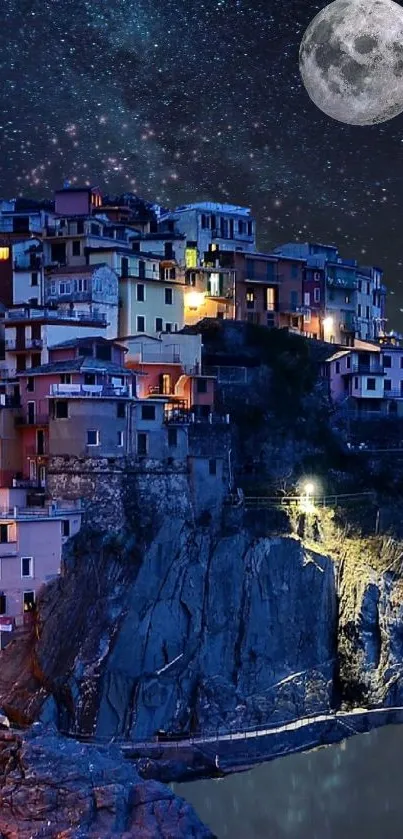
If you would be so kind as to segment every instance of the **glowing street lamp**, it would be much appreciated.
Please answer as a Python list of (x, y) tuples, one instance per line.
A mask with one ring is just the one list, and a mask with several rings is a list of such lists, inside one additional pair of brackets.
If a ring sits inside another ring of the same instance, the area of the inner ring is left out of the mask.
[(314, 498), (316, 486), (313, 482), (309, 481), (303, 485), (302, 490), (300, 501), (300, 505), (303, 511), (307, 513), (312, 513), (314, 510)]
[(186, 295), (186, 304), (189, 309), (197, 309), (204, 304), (205, 298), (205, 294), (200, 292), (191, 292)]

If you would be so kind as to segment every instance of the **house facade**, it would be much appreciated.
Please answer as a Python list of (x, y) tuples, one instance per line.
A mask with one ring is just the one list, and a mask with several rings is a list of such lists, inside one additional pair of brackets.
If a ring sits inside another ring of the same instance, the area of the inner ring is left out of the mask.
[(334, 354), (327, 362), (330, 394), (334, 403), (339, 406), (343, 405), (350, 408), (363, 417), (367, 414), (386, 414), (403, 415), (403, 348), (391, 346), (374, 346), (370, 349), (360, 349), (342, 350)]
[(81, 523), (81, 508), (79, 504), (66, 503), (57, 505), (53, 503), (41, 508), (27, 507), (26, 489), (2, 489), (0, 491), (0, 617), (9, 619), (12, 627), (18, 618), (33, 611), (38, 592), (44, 584), (60, 573), (63, 544), (80, 530)]

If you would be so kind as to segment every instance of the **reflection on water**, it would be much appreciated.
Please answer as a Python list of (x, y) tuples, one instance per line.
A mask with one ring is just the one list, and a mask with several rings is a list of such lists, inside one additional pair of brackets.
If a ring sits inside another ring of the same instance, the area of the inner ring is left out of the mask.
[(259, 766), (248, 772), (217, 781), (204, 781), (188, 784), (175, 785), (175, 791), (192, 803), (201, 818), (220, 839), (320, 839), (398, 839), (403, 836), (403, 726), (390, 726), (351, 739), (343, 743), (304, 754), (294, 755)]

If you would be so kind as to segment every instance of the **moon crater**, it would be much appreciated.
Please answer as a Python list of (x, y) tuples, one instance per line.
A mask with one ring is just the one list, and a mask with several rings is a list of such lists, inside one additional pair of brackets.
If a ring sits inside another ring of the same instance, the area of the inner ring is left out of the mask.
[(358, 125), (369, 125), (389, 120), (403, 111), (403, 8), (391, 0), (336, 0), (319, 12), (307, 28), (300, 46), (299, 61), (301, 77), (310, 98), (327, 115), (341, 122)]

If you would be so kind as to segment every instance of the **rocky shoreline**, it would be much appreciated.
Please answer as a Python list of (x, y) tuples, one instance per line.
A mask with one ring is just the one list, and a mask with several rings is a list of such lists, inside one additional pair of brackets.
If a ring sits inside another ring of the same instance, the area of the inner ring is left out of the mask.
[(101, 749), (61, 737), (53, 727), (34, 724), (31, 730), (20, 735), (12, 731), (0, 731), (0, 839), (106, 839), (115, 836), (121, 839), (214, 839), (214, 835), (200, 821), (191, 806), (165, 786), (153, 780), (143, 781), (132, 763), (123, 760), (118, 749), (111, 746)]

